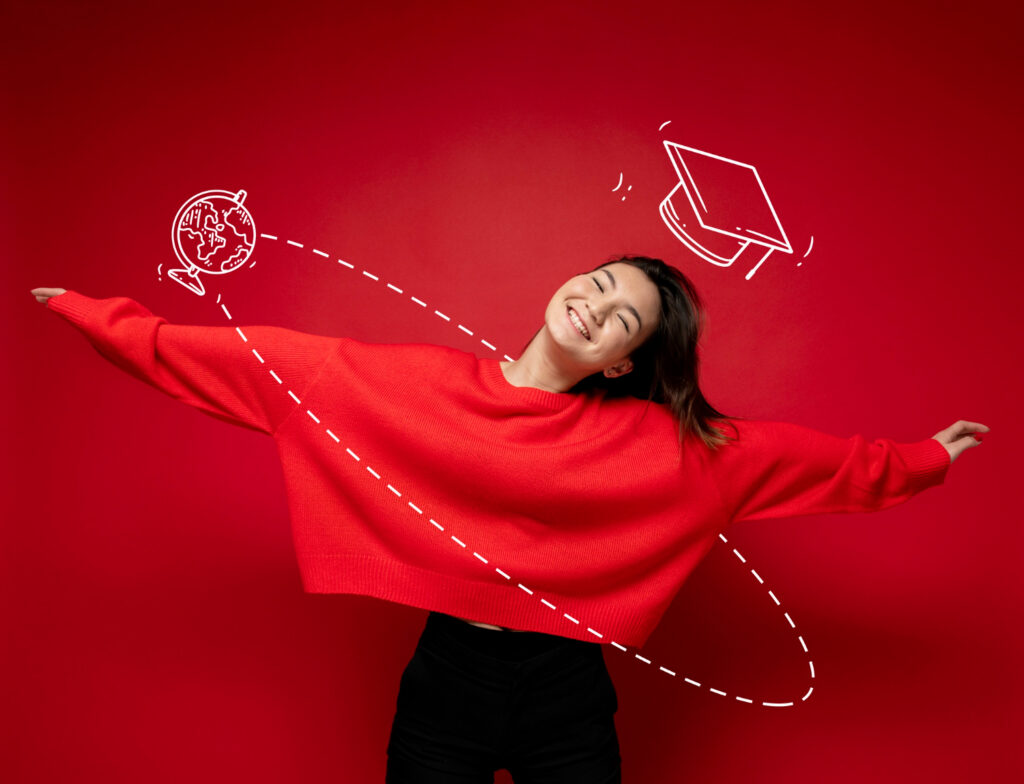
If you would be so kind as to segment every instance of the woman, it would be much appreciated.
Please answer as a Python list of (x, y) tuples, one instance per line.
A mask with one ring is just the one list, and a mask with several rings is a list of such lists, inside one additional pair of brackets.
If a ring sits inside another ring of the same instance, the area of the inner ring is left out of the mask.
[[(614, 717), (618, 701), (603, 658), (603, 643), (642, 645), (679, 587), (727, 524), (740, 520), (887, 509), (944, 480), (949, 464), (988, 427), (963, 420), (918, 443), (838, 438), (794, 425), (728, 418), (708, 405), (697, 384), (700, 299), (685, 275), (654, 258), (622, 256), (568, 280), (550, 299), (542, 326), (514, 362), (485, 361), (453, 349), (422, 345), (384, 346), (265, 327), (185, 327), (168, 324), (128, 299), (93, 300), (62, 289), (33, 289), (32, 293), (77, 326), (104, 356), (126, 371), (208, 414), (271, 434), (278, 442), (285, 471), (297, 553), (306, 591), (359, 593), (429, 609), (427, 624), (402, 678), (388, 749), (387, 782), (489, 782), (502, 767), (522, 782), (616, 782), (622, 779)], [(273, 382), (260, 373), (273, 363)]]

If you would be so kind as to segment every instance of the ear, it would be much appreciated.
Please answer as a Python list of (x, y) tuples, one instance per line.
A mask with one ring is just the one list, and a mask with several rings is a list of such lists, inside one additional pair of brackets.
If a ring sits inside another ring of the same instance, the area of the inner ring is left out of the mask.
[(626, 357), (615, 365), (608, 368), (605, 368), (603, 372), (606, 377), (613, 378), (630, 373), (634, 366), (630, 358)]

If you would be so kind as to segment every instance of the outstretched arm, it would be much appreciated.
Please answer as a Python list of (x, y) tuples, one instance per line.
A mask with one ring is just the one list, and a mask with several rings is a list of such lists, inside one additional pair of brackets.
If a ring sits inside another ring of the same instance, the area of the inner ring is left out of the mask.
[(989, 430), (979, 423), (960, 421), (930, 438), (903, 444), (886, 438), (870, 441), (858, 435), (846, 439), (790, 423), (750, 420), (734, 420), (738, 435), (737, 440), (717, 449), (709, 458), (714, 477), (720, 489), (731, 521), (790, 517), (812, 514), (877, 511), (900, 504), (927, 488), (943, 482), (953, 459), (966, 449), (980, 444), (971, 434)]
[(60, 288), (38, 288), (30, 290), (37, 300), (72, 323), (105, 358), (124, 371), (171, 396), (218, 419), (272, 435), (297, 405), (290, 392), (300, 399), (316, 375), (337, 348), (339, 340), (271, 326), (218, 327), (176, 325), (154, 315), (137, 301), (122, 297), (95, 299)]

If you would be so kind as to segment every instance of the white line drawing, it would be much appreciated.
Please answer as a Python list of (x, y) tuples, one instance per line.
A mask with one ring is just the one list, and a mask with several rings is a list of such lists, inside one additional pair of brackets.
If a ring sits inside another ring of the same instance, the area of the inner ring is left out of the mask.
[[(615, 188), (612, 189), (612, 192), (616, 192), (622, 186), (623, 182), (623, 174), (621, 171), (619, 181)], [(631, 185), (627, 187), (627, 192), (632, 190), (632, 186)], [(626, 197), (624, 194), (620, 200), (624, 201)]]
[(200, 273), (216, 275), (229, 273), (244, 264), (251, 256), (255, 243), (256, 233), (252, 217), (243, 204), (246, 194), (244, 190), (237, 191), (207, 190), (194, 195), (179, 208), (172, 225), (172, 246), (182, 268), (169, 270), (168, 276), (199, 296), (205, 296), (205, 290), (199, 277)]
[(663, 123), (659, 126), (659, 132), (665, 128), (665, 127), (673, 121), (670, 120)]
[[(665, 140), (664, 145), (680, 180), (660, 204), (660, 213), (666, 225), (680, 241), (701, 258), (717, 266), (730, 267), (750, 245), (765, 252), (745, 277), (748, 281), (773, 251), (794, 252), (755, 167), (751, 165)], [(686, 194), (688, 206), (682, 204), (680, 189)]]

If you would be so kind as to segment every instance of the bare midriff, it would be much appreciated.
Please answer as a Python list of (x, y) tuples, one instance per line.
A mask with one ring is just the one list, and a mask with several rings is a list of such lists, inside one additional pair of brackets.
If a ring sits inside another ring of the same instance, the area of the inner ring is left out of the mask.
[(501, 631), (511, 631), (516, 632), (527, 631), (525, 630), (520, 630), (474, 621), (456, 616), (452, 616), (469, 624), (482, 628)]

